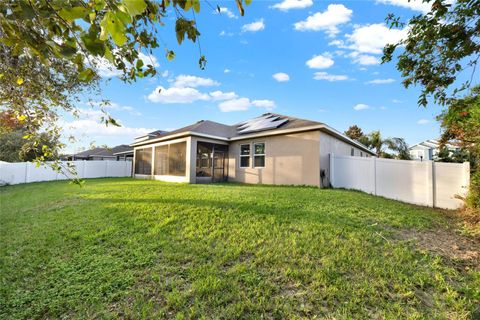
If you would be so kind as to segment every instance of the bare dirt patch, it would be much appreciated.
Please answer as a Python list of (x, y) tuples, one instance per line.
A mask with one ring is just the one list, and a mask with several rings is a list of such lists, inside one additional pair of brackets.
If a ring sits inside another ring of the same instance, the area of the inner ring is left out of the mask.
[(465, 270), (476, 269), (480, 269), (480, 238), (461, 235), (457, 233), (453, 230), (439, 227), (438, 229), (432, 230), (414, 230), (416, 229), (408, 230), (403, 229), (397, 232), (396, 236), (401, 240), (414, 241), (415, 243), (420, 249), (427, 250), (440, 255), (448, 260), (458, 269)]

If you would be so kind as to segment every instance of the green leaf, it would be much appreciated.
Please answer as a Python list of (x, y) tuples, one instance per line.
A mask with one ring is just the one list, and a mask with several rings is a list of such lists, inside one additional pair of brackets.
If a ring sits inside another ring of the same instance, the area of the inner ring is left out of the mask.
[(144, 64), (143, 60), (139, 59), (138, 59), (136, 63), (136, 68), (137, 70), (141, 70)]
[(104, 56), (108, 61), (112, 63), (114, 62), (114, 58), (112, 53), (109, 48), (110, 47), (105, 47), (105, 51)]
[(166, 57), (168, 61), (172, 61), (175, 57), (175, 55), (174, 51), (170, 50), (167, 50)]
[(200, 12), (200, 1), (198, 0), (192, 0), (192, 5), (195, 12), (198, 13)]
[(124, 22), (123, 24), (122, 20), (118, 17), (126, 14), (119, 11), (115, 13), (109, 10), (105, 15), (100, 24), (101, 28), (101, 33), (99, 39), (104, 41), (108, 39), (108, 34), (110, 34), (113, 40), (118, 47), (124, 45), (127, 40), (126, 32)]
[(95, 34), (93, 34), (89, 33), (82, 36), (81, 38), (87, 50), (94, 55), (99, 56), (103, 56), (105, 53), (105, 46), (103, 41), (97, 38)]
[(246, 5), (250, 5), (252, 1), (253, 0), (245, 0)]
[(62, 8), (64, 9), (60, 10), (59, 15), (65, 20), (69, 22), (71, 22), (77, 19), (84, 18), (88, 13), (88, 9), (83, 7), (74, 7), (68, 9)]
[(124, 4), (131, 16), (134, 17), (134, 16), (142, 14), (145, 10), (147, 6), (147, 5), (144, 0), (124, 0)]
[(94, 71), (90, 68), (89, 68), (85, 70), (81, 72), (80, 72), (78, 76), (79, 80), (86, 82), (88, 82), (92, 80), (94, 75)]
[(75, 47), (72, 47), (67, 45), (64, 45), (60, 46), (60, 54), (66, 57), (70, 57), (74, 55), (77, 51)]

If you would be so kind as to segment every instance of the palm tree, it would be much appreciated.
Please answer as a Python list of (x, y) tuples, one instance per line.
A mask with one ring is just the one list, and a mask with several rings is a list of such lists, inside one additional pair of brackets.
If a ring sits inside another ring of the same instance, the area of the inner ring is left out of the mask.
[[(373, 150), (374, 150), (377, 156), (383, 158), (392, 158), (394, 157), (398, 159), (409, 160), (411, 159), (408, 149), (408, 146), (403, 138), (383, 138), (379, 130), (375, 130), (357, 140)], [(386, 148), (396, 153), (394, 155), (386, 152), (385, 149)]]

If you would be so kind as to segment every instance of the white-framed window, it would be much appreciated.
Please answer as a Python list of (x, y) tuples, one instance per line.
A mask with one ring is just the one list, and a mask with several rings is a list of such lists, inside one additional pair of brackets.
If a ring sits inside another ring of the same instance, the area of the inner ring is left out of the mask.
[(254, 145), (253, 162), (253, 166), (257, 168), (265, 167), (265, 143), (263, 142), (256, 142), (252, 145)]
[(250, 167), (250, 154), (251, 156), (250, 148), (250, 144), (241, 144), (240, 147), (240, 158), (239, 167), (242, 168), (246, 168)]

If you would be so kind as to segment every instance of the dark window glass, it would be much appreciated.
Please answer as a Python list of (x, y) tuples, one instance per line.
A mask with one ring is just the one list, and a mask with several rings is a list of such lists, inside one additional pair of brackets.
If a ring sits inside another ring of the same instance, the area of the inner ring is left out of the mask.
[(169, 145), (168, 159), (168, 175), (177, 176), (185, 176), (186, 170), (186, 142), (182, 142)]
[(354, 156), (354, 148), (351, 148), (351, 156)]
[(135, 152), (135, 174), (151, 175), (151, 172), (152, 148), (146, 148), (144, 149), (137, 149)]
[(255, 153), (256, 155), (261, 154), (265, 154), (265, 144), (263, 143), (255, 143)]
[(167, 145), (161, 145), (163, 146), (159, 146), (155, 147), (155, 161), (154, 174), (157, 175), (168, 175), (168, 150), (169, 146)]
[(242, 144), (244, 145), (240, 145), (240, 167), (250, 167), (250, 144)]
[(248, 144), (244, 145), (241, 145), (240, 148), (240, 154), (243, 155), (250, 155), (250, 145)]
[(265, 165), (265, 143), (255, 143), (254, 146), (254, 167), (264, 167)]
[(250, 165), (250, 157), (248, 156), (241, 156), (240, 159), (240, 166), (243, 167), (249, 167)]
[(265, 165), (265, 156), (255, 156), (254, 159), (254, 167), (264, 167)]

